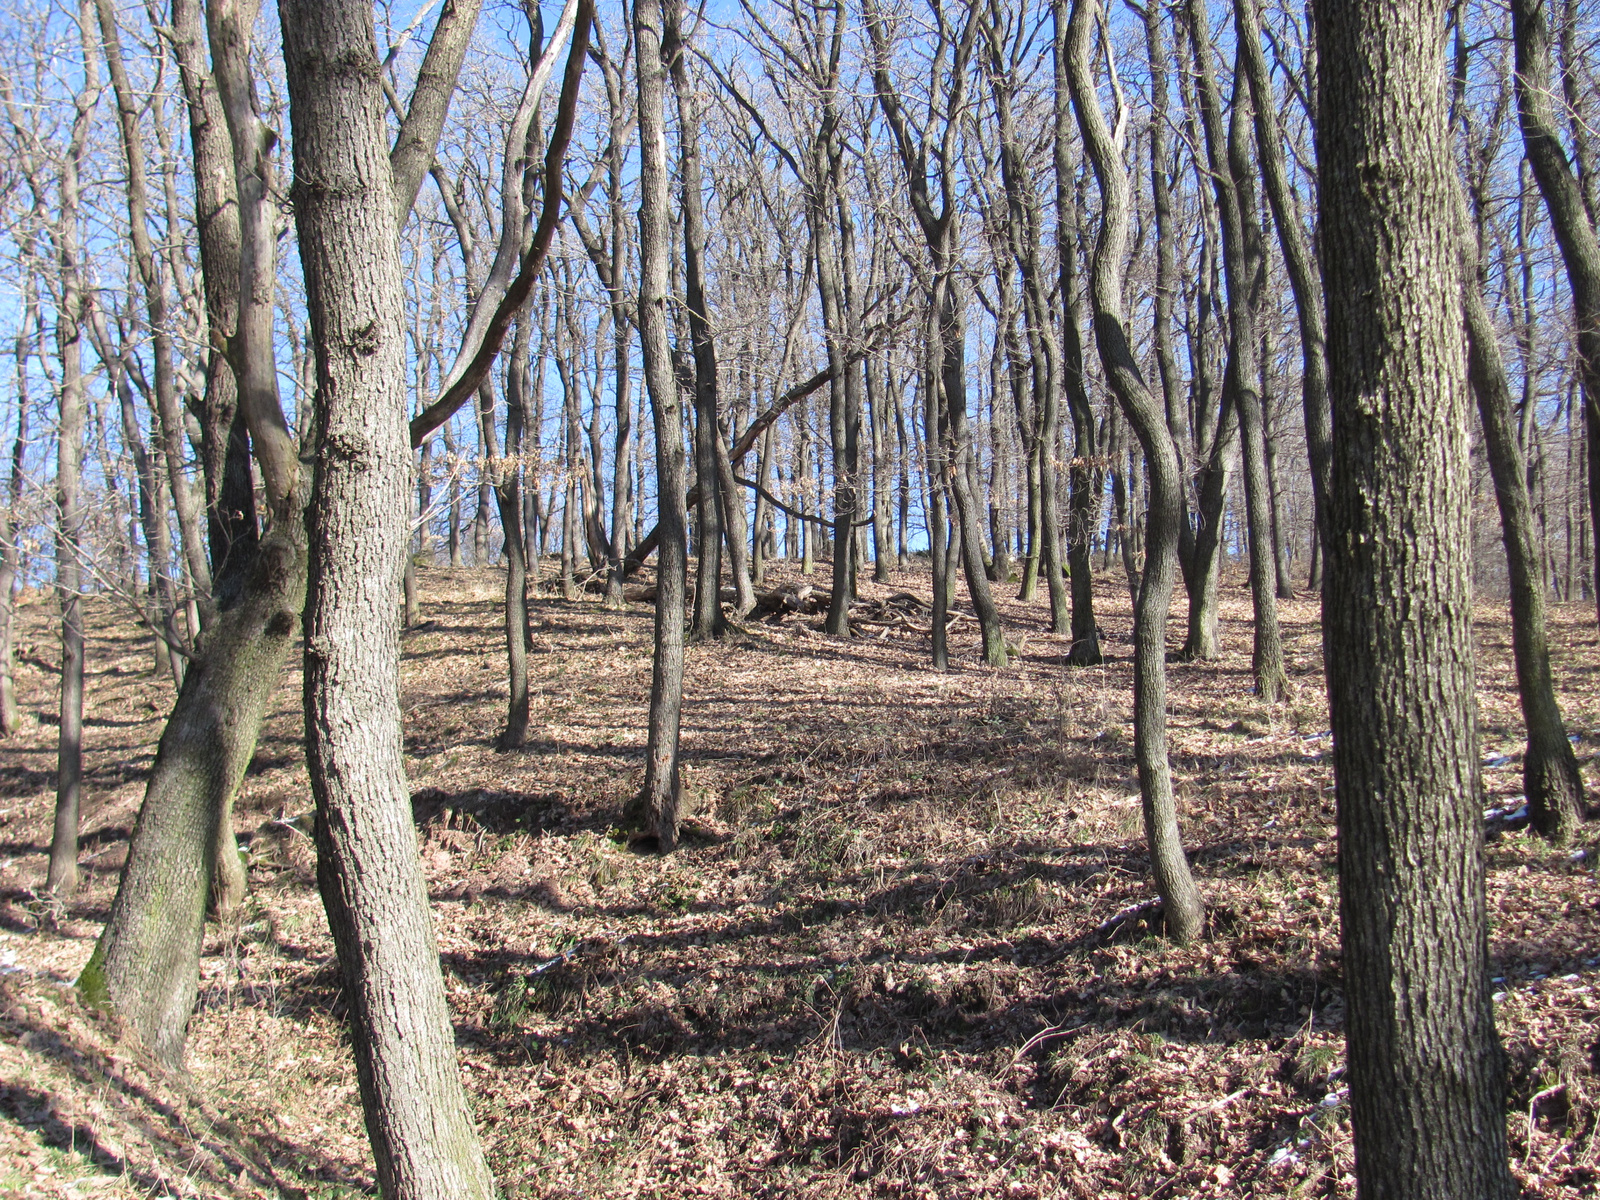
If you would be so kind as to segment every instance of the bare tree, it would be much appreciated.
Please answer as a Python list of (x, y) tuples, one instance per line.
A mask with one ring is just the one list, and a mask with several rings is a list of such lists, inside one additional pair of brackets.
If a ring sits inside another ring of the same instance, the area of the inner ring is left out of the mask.
[[(1177, 573), (1178, 528), (1182, 515), (1178, 458), (1162, 407), (1147, 387), (1131, 351), (1125, 314), (1123, 269), (1130, 218), (1130, 182), (1121, 156), (1128, 112), (1124, 103), (1114, 129), (1108, 126), (1097, 94), (1091, 62), (1092, 25), (1105, 19), (1097, 0), (1087, 0), (1072, 7), (1063, 44), (1071, 95), (1085, 149), (1099, 185), (1102, 207), (1090, 282), (1097, 348), (1109, 383), (1143, 450), (1150, 483), (1145, 540), (1146, 556), (1136, 599), (1134, 680), (1135, 752), (1142, 795), (1145, 830), (1168, 933), (1181, 944), (1201, 936), (1205, 907), (1190, 872), (1179, 829), (1166, 740), (1166, 622)], [(1059, 21), (1066, 5), (1059, 2), (1054, 11)], [(1112, 66), (1113, 84), (1121, 95)]]

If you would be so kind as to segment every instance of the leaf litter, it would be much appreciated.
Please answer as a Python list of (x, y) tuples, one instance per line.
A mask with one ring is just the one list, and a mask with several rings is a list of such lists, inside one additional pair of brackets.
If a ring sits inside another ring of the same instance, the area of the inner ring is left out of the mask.
[[(722, 642), (689, 647), (684, 724), (685, 847), (669, 859), (642, 853), (616, 822), (642, 777), (651, 608), (536, 599), (529, 746), (495, 752), (506, 697), (498, 572), (423, 570), (424, 625), (404, 636), (405, 759), (463, 1073), (493, 1166), (508, 1197), (1015, 1197), (1353, 1196), (1343, 1058), (1334, 820), (1316, 602), (1282, 603), (1290, 699), (1268, 708), (1249, 695), (1249, 593), (1224, 587), (1222, 658), (1171, 665), (1171, 751), (1186, 839), (1210, 912), (1206, 939), (1184, 950), (1164, 942), (1143, 846), (1132, 753), (1129, 601), (1116, 579), (1096, 581), (1107, 664), (1067, 669), (1042, 604), (1001, 603), (1018, 663), (1001, 673), (982, 667), (971, 622), (953, 628), (953, 672), (933, 672), (915, 600), (928, 594), (925, 573), (863, 584), (861, 638), (825, 638), (810, 604), (778, 605)], [(30, 722), (0, 750), (0, 1188), (6, 1195), (341, 1196), (374, 1190), (346, 1034), (340, 979), (316, 890), (294, 664), (282, 685), (236, 812), (252, 893), (235, 922), (208, 927), (187, 1077), (162, 1076), (70, 991), (108, 908), (172, 689), (149, 674), (149, 644), (107, 606), (91, 603), (83, 894), (63, 906), (42, 897), (54, 770), (52, 605), (38, 597), (24, 607), (18, 685)], [(1595, 1195), (1600, 1181), (1600, 950), (1595, 828), (1561, 851), (1543, 846), (1517, 821), (1521, 727), (1505, 616), (1485, 602), (1477, 626), (1495, 1008), (1508, 1062), (1507, 1139), (1525, 1196)], [(1582, 606), (1552, 605), (1552, 643), (1563, 708), (1583, 759), (1600, 749), (1596, 635)], [(798, 596), (808, 581), (779, 566), (770, 581)]]

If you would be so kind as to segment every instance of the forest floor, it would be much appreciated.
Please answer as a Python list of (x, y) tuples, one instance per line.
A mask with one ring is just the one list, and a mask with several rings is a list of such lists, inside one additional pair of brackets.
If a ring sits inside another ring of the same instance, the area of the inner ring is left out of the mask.
[[(1352, 1196), (1353, 1176), (1343, 1060), (1333, 814), (1317, 603), (1282, 603), (1292, 698), (1269, 708), (1250, 696), (1248, 593), (1225, 588), (1223, 658), (1171, 667), (1172, 753), (1187, 841), (1210, 911), (1207, 938), (1185, 950), (1156, 937), (1131, 752), (1130, 605), (1120, 575), (1103, 575), (1096, 595), (1110, 658), (1101, 668), (1065, 669), (1043, 605), (1003, 604), (1020, 663), (999, 673), (981, 666), (970, 622), (953, 637), (953, 671), (933, 672), (922, 635), (833, 641), (796, 616), (688, 651), (683, 785), (696, 806), (683, 849), (669, 858), (635, 852), (615, 826), (642, 776), (652, 612), (540, 597), (535, 607), (533, 740), (523, 752), (495, 753), (505, 700), (499, 573), (422, 571), (424, 625), (404, 636), (406, 758), (464, 1075), (495, 1172), (509, 1197), (1025, 1197)], [(79, 1004), (71, 985), (104, 921), (172, 688), (151, 674), (149, 641), (106, 604), (90, 604), (84, 892), (62, 908), (41, 896), (53, 798), (57, 655), (47, 597), (24, 607), (18, 679), (27, 728), (0, 748), (0, 1196), (355, 1196), (374, 1189), (344, 1025), (340, 981), (314, 880), (296, 662), (287, 673), (237, 810), (249, 851), (251, 895), (237, 921), (208, 929), (186, 1079), (160, 1075)], [(1496, 818), (1487, 854), (1497, 1019), (1509, 1060), (1508, 1133), (1515, 1174), (1529, 1197), (1600, 1194), (1600, 822), (1559, 851)], [(1477, 614), (1486, 809), (1516, 806), (1521, 732), (1503, 605), (1484, 603)], [(1552, 643), (1563, 705), (1591, 781), (1600, 782), (1600, 654), (1589, 606), (1552, 606)], [(865, 597), (928, 591), (926, 572), (862, 587)]]

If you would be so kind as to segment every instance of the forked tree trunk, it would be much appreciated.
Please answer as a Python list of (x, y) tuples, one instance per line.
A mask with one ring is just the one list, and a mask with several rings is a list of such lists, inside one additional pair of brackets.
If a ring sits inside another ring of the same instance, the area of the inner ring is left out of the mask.
[(1471, 596), (1466, 357), (1462, 340), (1461, 283), (1454, 241), (1456, 170), (1445, 129), (1444, 5), (1416, 0), (1351, 0), (1315, 8), (1320, 67), (1317, 141), (1334, 436), (1323, 613), (1338, 815), (1342, 958), (1357, 1187), (1371, 1200), (1509, 1200), (1516, 1190), (1507, 1170), (1503, 1066), (1489, 990)]
[(366, 0), (285, 0), (280, 7), (293, 136), (295, 215), (317, 362), (316, 464), (307, 522), (310, 565), (304, 624), (304, 681), (309, 775), (317, 807), (318, 878), (349, 1002), (357, 1075), (380, 1187), (389, 1200), (486, 1199), (496, 1193), (461, 1085), (402, 758), (398, 615), (393, 601), (408, 537), (406, 514), (411, 452), (404, 392), (404, 298), (372, 7)]
[[(1177, 452), (1162, 408), (1139, 373), (1127, 335), (1122, 274), (1130, 219), (1131, 187), (1119, 147), (1108, 128), (1097, 95), (1090, 59), (1091, 28), (1099, 11), (1099, 0), (1081, 0), (1073, 6), (1060, 46), (1083, 141), (1102, 194), (1102, 219), (1093, 257), (1091, 284), (1096, 340), (1108, 382), (1144, 450), (1149, 478), (1145, 563), (1135, 610), (1134, 704), (1135, 748), (1147, 842), (1169, 936), (1184, 944), (1202, 934), (1205, 910), (1183, 849), (1172, 783), (1166, 736), (1166, 618), (1176, 580), (1179, 525), (1182, 519), (1181, 482)], [(1055, 0), (1054, 13), (1058, 23), (1065, 17), (1066, 0)]]

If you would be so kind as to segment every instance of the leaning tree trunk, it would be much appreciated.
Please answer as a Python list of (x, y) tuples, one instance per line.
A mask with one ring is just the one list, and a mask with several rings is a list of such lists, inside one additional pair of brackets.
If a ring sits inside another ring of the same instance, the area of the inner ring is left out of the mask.
[(191, 666), (159, 744), (116, 897), (97, 946), (77, 985), (88, 1000), (114, 1008), (159, 1060), (174, 1068), (182, 1065), (187, 1025), (197, 995), (199, 958), (214, 861), (225, 846), (239, 862), (228, 812), (254, 752), (265, 711), (292, 644), (306, 590), (306, 560), (304, 528), (297, 512), (272, 527), (261, 542), (236, 603), (221, 612), (206, 635), (203, 655)]
[(684, 463), (681, 401), (670, 358), (666, 305), (668, 286), (668, 181), (664, 111), (663, 16), (661, 0), (636, 0), (634, 15), (637, 60), (638, 120), (641, 151), (639, 174), (639, 299), (637, 311), (646, 386), (651, 400), (656, 445), (658, 492), (658, 549), (653, 662), (646, 773), (641, 799), (645, 819), (664, 853), (677, 847), (679, 815), (679, 738), (684, 672), (684, 621), (687, 566)]
[[(1551, 42), (1544, 0), (1511, 0), (1518, 106), (1526, 153), (1550, 217), (1553, 230), (1565, 264), (1577, 320), (1577, 346), (1584, 393), (1584, 427), (1587, 446), (1587, 475), (1592, 529), (1600, 530), (1600, 238), (1585, 206), (1582, 188), (1569, 165), (1552, 110)], [(1594, 556), (1597, 604), (1600, 600), (1600, 554)]]
[(1320, 274), (1294, 200), (1286, 166), (1276, 100), (1262, 46), (1258, 0), (1235, 0), (1236, 36), (1240, 65), (1249, 85), (1255, 121), (1258, 161), (1298, 315), (1302, 356), (1302, 406), (1313, 488), (1315, 535), (1320, 539), (1321, 513), (1327, 488), (1332, 449), (1327, 380), (1325, 321)]
[(404, 392), (404, 297), (372, 6), (364, 0), (285, 0), (280, 7), (293, 137), (295, 214), (317, 363), (316, 463), (308, 514), (309, 576), (304, 623), (304, 685), (309, 775), (317, 807), (318, 879), (344, 980), (359, 1086), (380, 1187), (390, 1200), (491, 1197), (495, 1190), (462, 1089), (402, 759), (398, 614), (394, 601), (409, 532), (406, 516), (411, 453)]
[[(1139, 372), (1127, 335), (1123, 275), (1131, 205), (1131, 187), (1119, 146), (1108, 129), (1097, 95), (1089, 56), (1091, 28), (1098, 11), (1098, 0), (1081, 0), (1073, 5), (1062, 48), (1079, 127), (1101, 191), (1102, 218), (1092, 263), (1091, 288), (1096, 339), (1107, 380), (1145, 452), (1149, 485), (1144, 567), (1135, 611), (1135, 753), (1140, 780), (1146, 836), (1169, 935), (1181, 944), (1195, 940), (1202, 932), (1205, 910), (1181, 842), (1166, 739), (1166, 619), (1176, 580), (1179, 525), (1182, 519), (1181, 482), (1178, 458), (1161, 403), (1152, 395)], [(1062, 22), (1067, 0), (1054, 0), (1055, 20)]]
[(1569, 840), (1583, 816), (1584, 794), (1582, 778), (1555, 693), (1546, 634), (1545, 592), (1528, 483), (1513, 416), (1513, 403), (1492, 317), (1483, 298), (1478, 248), (1466, 229), (1464, 212), (1458, 210), (1463, 277), (1462, 292), (1468, 349), (1468, 378), (1478, 405), (1486, 452), (1500, 512), (1509, 581), (1514, 655), (1520, 700), (1528, 736), (1523, 761), (1524, 794), (1533, 826), (1558, 846)]
[(1445, 123), (1444, 4), (1407, 0), (1351, 0), (1315, 8), (1320, 65), (1317, 142), (1334, 442), (1327, 529), (1323, 617), (1335, 770), (1347, 1042), (1358, 1191), (1373, 1200), (1506, 1200), (1516, 1193), (1506, 1165), (1503, 1063), (1490, 999), (1472, 626), (1466, 358), (1462, 341), (1461, 282), (1453, 246), (1456, 178)]

